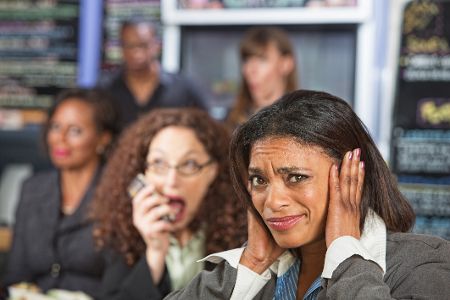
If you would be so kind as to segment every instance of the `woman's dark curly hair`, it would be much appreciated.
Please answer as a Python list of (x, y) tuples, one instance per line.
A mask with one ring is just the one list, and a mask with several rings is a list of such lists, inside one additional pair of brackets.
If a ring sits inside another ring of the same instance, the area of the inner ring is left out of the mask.
[(124, 256), (127, 264), (132, 265), (145, 253), (145, 244), (139, 233), (132, 223), (132, 210), (131, 201), (127, 193), (127, 186), (137, 174), (144, 173), (149, 145), (156, 134), (164, 128), (171, 126), (180, 126), (192, 129), (210, 156), (218, 165), (218, 175), (210, 186), (196, 216), (188, 226), (194, 232), (199, 229), (201, 225), (205, 224), (206, 243), (205, 250), (207, 254), (241, 246), (247, 236), (246, 210), (234, 194), (229, 172), (228, 151), (230, 136), (225, 127), (215, 121), (205, 112), (191, 108), (182, 109), (158, 109), (146, 114), (126, 129), (119, 141), (117, 147), (112, 154), (101, 179), (94, 198), (91, 215), (96, 222), (94, 236), (98, 247), (111, 247)]

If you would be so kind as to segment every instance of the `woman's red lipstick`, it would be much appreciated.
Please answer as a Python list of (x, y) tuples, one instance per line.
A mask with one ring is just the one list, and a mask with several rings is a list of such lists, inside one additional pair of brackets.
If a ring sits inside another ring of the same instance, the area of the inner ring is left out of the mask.
[(64, 157), (68, 156), (70, 152), (69, 151), (69, 150), (60, 149), (56, 149), (52, 151), (52, 152), (55, 157)]
[(290, 229), (296, 225), (304, 216), (305, 215), (296, 215), (294, 216), (289, 216), (278, 218), (270, 218), (266, 219), (266, 222), (269, 227), (276, 231), (285, 231)]

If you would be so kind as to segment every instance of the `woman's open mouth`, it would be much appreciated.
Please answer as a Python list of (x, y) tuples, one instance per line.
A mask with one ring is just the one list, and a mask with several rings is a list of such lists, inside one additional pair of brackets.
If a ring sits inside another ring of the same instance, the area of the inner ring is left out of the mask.
[(167, 195), (165, 196), (169, 199), (169, 203), (168, 203), (171, 208), (172, 213), (169, 217), (172, 222), (178, 222), (183, 219), (186, 205), (185, 201), (183, 198), (176, 196), (171, 196)]

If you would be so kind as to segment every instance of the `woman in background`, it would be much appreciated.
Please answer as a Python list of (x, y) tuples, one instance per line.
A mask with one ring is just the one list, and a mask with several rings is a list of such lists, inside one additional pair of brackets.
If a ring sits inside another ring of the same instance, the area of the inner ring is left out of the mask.
[[(95, 197), (92, 214), (98, 223), (95, 230), (97, 243), (108, 252), (108, 263), (103, 282), (102, 299), (161, 299), (171, 291), (181, 288), (199, 272), (205, 268), (204, 263), (195, 263), (205, 255), (242, 245), (246, 238), (246, 212), (235, 196), (230, 182), (228, 157), (229, 135), (223, 126), (212, 120), (206, 112), (194, 109), (158, 109), (147, 114), (131, 125), (124, 133), (106, 168)], [(147, 186), (141, 190), (131, 199), (127, 190), (130, 183), (140, 172), (144, 176), (143, 180)]]
[(281, 28), (275, 27), (254, 27), (247, 31), (242, 40), (240, 46), (241, 71), (242, 77), (240, 86), (236, 102), (229, 115), (227, 122), (233, 128), (247, 120), (252, 114), (262, 108), (271, 104), (277, 99), (287, 92), (290, 92), (296, 89), (298, 84), (294, 49), (288, 36)]
[(23, 282), (34, 283), (44, 291), (55, 288), (76, 291), (82, 291), (91, 296), (97, 296), (104, 268), (102, 257), (95, 249), (92, 234), (92, 223), (87, 220), (87, 210), (92, 198), (96, 184), (100, 177), (102, 164), (117, 133), (117, 114), (109, 99), (100, 90), (72, 89), (63, 92), (58, 96), (53, 107), (49, 111), (48, 120), (44, 127), (45, 142), (54, 170), (39, 173), (24, 182), (16, 214), (12, 247), (9, 256), (5, 278), (6, 285)]

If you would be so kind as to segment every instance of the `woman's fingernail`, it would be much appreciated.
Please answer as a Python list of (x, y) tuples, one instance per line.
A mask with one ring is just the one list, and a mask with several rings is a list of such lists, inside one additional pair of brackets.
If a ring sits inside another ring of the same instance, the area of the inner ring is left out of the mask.
[(338, 166), (337, 165), (333, 165), (333, 166), (335, 173), (336, 177), (338, 174)]
[(349, 161), (350, 159), (351, 161), (353, 153), (350, 151), (349, 151), (347, 156)]
[(360, 148), (356, 148), (358, 149), (355, 149), (355, 157), (358, 158), (359, 158), (361, 153), (361, 149)]
[(364, 169), (365, 167), (364, 161), (361, 161), (359, 164), (360, 169)]

